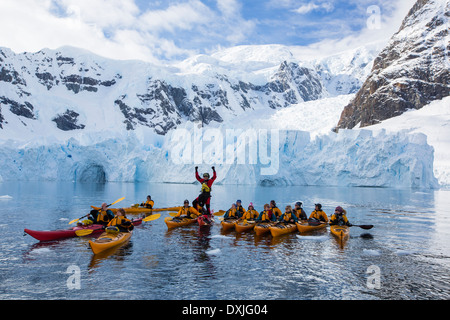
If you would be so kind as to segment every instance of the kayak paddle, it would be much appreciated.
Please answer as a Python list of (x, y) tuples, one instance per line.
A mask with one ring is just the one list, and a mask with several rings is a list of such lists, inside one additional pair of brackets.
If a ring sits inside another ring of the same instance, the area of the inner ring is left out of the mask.
[(372, 229), (374, 226), (372, 225), (350, 225), (352, 226), (359, 227), (363, 229), (368, 230)]
[(76, 229), (75, 234), (80, 237), (85, 236), (90, 234), (95, 230), (91, 229), (79, 229), (81, 230), (77, 230)]
[(147, 222), (156, 220), (160, 218), (161, 216), (161, 214), (153, 214), (143, 219), (144, 222)]
[[(82, 237), (80, 236), (85, 236), (91, 234), (91, 233), (96, 230), (90, 229), (83, 229), (79, 230), (76, 230), (75, 233), (76, 235)], [(157, 220), (162, 215), (158, 214), (154, 214), (156, 215), (151, 215), (142, 220), (146, 222)]]
[[(69, 224), (71, 224), (77, 222), (81, 219), (86, 217), (89, 216), (90, 213), (86, 215), (77, 219), (75, 219), (69, 222)], [(125, 197), (123, 197), (119, 199), (112, 203), (106, 206), (108, 207), (117, 203), (125, 199)]]

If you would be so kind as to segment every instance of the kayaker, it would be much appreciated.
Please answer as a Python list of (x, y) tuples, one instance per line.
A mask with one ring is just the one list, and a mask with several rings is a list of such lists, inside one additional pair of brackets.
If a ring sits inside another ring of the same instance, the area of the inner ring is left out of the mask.
[(259, 214), (254, 208), (253, 204), (251, 202), (248, 207), (248, 210), (241, 216), (240, 220), (255, 220), (259, 215)]
[(91, 210), (91, 211), (88, 217), (89, 220), (93, 220), (91, 221), (96, 224), (100, 224), (106, 226), (114, 217), (114, 216), (113, 212), (109, 209), (108, 210), (108, 206), (106, 203), (102, 203), (100, 210)]
[(125, 214), (125, 210), (123, 208), (119, 208), (116, 213), (116, 216), (108, 223), (107, 227), (117, 227), (120, 232), (127, 232), (132, 231), (134, 227), (131, 221), (127, 218)]
[(285, 209), (285, 214), (284, 212), (280, 218), (279, 217), (279, 222), (287, 224), (290, 223), (294, 223), (298, 222), (298, 220), (297, 216), (293, 213), (292, 208), (290, 205), (287, 205)]
[(152, 209), (154, 205), (154, 201), (152, 200), (150, 195), (148, 195), (147, 198), (146, 202), (141, 203), (140, 206), (143, 207), (147, 208)]
[(215, 168), (216, 167), (212, 166), (213, 173), (213, 177), (211, 179), (209, 173), (204, 173), (203, 175), (203, 179), (199, 176), (198, 171), (198, 167), (195, 167), (195, 171), (196, 179), (202, 184), (201, 193), (193, 202), (194, 207), (196, 207), (198, 202), (201, 207), (206, 206), (208, 216), (212, 215), (211, 214), (210, 209), (211, 187), (217, 177), (216, 173)]
[(237, 205), (233, 203), (231, 206), (232, 207), (228, 210), (226, 212), (224, 216), (224, 220), (232, 219), (236, 219), (239, 218), (236, 206)]
[(347, 212), (340, 206), (339, 206), (335, 208), (335, 211), (330, 218), (330, 225), (349, 226), (349, 227), (353, 225), (348, 221), (347, 215), (346, 217)]
[(300, 201), (299, 201), (295, 203), (294, 215), (295, 214), (298, 220), (304, 221), (308, 220), (306, 213), (302, 207), (303, 203)]
[(260, 212), (260, 213), (257, 219), (256, 218), (256, 222), (267, 222), (276, 221), (276, 218), (271, 209), (268, 203), (264, 205), (264, 210)]
[(198, 216), (201, 214), (193, 207), (189, 206), (189, 200), (184, 200), (184, 206), (182, 207), (174, 218), (187, 218), (191, 219), (198, 218)]
[(328, 222), (328, 218), (326, 214), (322, 209), (322, 205), (320, 203), (316, 203), (318, 204), (315, 204), (315, 209), (311, 214), (309, 218), (310, 220), (314, 220), (324, 222)]
[(244, 215), (246, 211), (242, 205), (242, 201), (241, 200), (237, 200), (236, 203), (237, 216), (240, 218), (241, 217)]
[(282, 216), (282, 212), (281, 211), (276, 205), (276, 204), (275, 200), (271, 200), (270, 203), (270, 207), (277, 220)]

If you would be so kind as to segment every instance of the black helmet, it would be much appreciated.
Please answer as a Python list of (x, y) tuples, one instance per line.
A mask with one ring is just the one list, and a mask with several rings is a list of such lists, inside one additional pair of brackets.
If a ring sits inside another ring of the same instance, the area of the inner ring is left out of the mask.
[(302, 207), (302, 204), (304, 204), (300, 201), (298, 201), (294, 204), (297, 206)]
[(315, 204), (315, 207), (316, 205), (319, 209), (320, 211), (322, 209), (322, 205), (319, 203)]

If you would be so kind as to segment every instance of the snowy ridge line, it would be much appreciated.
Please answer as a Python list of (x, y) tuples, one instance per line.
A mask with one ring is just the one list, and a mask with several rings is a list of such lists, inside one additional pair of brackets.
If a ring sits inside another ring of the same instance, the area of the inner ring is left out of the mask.
[[(72, 138), (66, 143), (58, 143), (21, 147), (4, 144), (0, 151), (0, 176), (5, 180), (19, 180), (23, 181), (36, 180), (96, 182), (114, 181), (131, 182), (194, 183), (196, 179), (191, 175), (192, 168), (196, 165), (203, 167), (215, 165), (218, 175), (216, 183), (231, 185), (295, 185), (358, 186), (424, 188), (438, 188), (439, 184), (433, 173), (433, 148), (427, 144), (427, 137), (420, 133), (409, 134), (405, 131), (391, 133), (381, 130), (377, 133), (367, 130), (343, 130), (337, 134), (333, 133), (316, 136), (313, 140), (308, 132), (296, 131), (279, 131), (279, 145), (274, 153), (270, 149), (270, 160), (278, 161), (277, 171), (269, 175), (260, 174), (268, 165), (258, 161), (253, 164), (238, 164), (237, 157), (232, 165), (224, 161), (220, 162), (208, 152), (203, 153), (201, 163), (174, 164), (171, 158), (171, 151), (177, 142), (167, 135), (160, 144), (145, 144), (134, 134), (122, 138), (106, 139), (87, 146)], [(237, 151), (237, 144), (230, 146)]]

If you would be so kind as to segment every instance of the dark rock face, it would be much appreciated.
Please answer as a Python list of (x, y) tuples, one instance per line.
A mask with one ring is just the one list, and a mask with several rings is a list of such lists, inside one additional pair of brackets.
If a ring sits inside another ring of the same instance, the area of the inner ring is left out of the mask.
[(0, 98), (0, 105), (10, 106), (9, 107), (11, 112), (18, 116), (20, 116), (31, 119), (35, 119), (35, 116), (33, 112), (34, 108), (32, 104), (28, 102), (24, 102), (23, 104), (3, 96), (1, 97)]
[(78, 113), (72, 110), (67, 109), (65, 113), (61, 115), (57, 115), (56, 117), (52, 119), (56, 124), (58, 128), (64, 131), (67, 131), (79, 129), (84, 129), (85, 125), (81, 124), (79, 125), (77, 124), (78, 120), (77, 119), (79, 115)]
[(410, 109), (419, 109), (434, 100), (438, 100), (450, 95), (449, 49), (450, 51), (448, 21), (450, 14), (450, 3), (436, 0), (419, 0), (409, 12), (400, 29), (393, 37), (388, 45), (375, 60), (371, 74), (357, 94), (353, 101), (344, 109), (337, 127), (350, 129), (360, 124), (360, 127), (370, 126), (386, 119), (397, 116)]

